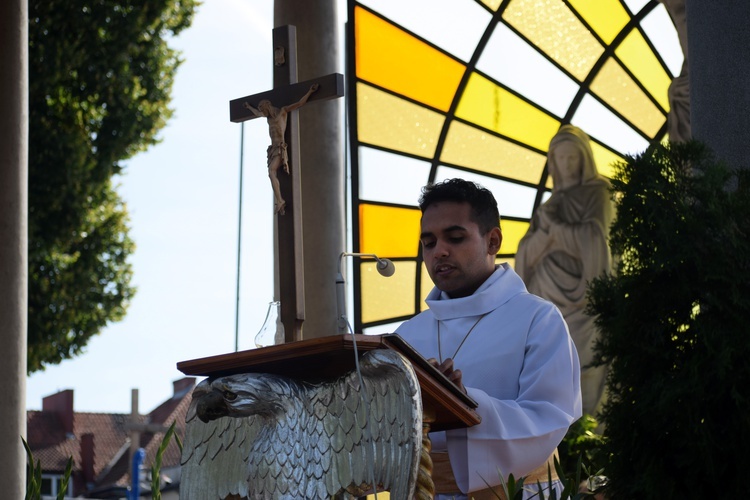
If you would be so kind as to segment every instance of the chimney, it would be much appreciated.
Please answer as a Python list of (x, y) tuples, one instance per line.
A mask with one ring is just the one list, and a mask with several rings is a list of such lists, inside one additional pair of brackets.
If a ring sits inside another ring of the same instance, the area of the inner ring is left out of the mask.
[(81, 467), (84, 480), (87, 488), (95, 483), (95, 456), (94, 433), (86, 433), (81, 436)]
[(194, 387), (196, 378), (194, 377), (185, 377), (175, 381), (173, 381), (173, 398), (181, 397), (184, 395)]
[(74, 393), (72, 389), (67, 389), (47, 397), (43, 398), (42, 405), (42, 411), (53, 412), (57, 414), (61, 421), (66, 434), (73, 434), (74, 426), (74, 408), (73, 401)]

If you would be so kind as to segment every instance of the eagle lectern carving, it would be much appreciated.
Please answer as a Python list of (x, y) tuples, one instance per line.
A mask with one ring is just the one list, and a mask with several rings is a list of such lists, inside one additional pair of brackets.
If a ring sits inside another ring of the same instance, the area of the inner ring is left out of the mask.
[(412, 499), (420, 459), (422, 432), (422, 406), (419, 385), (411, 364), (400, 354), (392, 350), (377, 349), (366, 352), (359, 361), (361, 379), (355, 370), (332, 381), (311, 383), (273, 374), (247, 373), (204, 380), (194, 389), (192, 401), (186, 418), (187, 426), (183, 450), (180, 495), (181, 500), (248, 499), (310, 499), (355, 498), (377, 487), (391, 492), (391, 499)]

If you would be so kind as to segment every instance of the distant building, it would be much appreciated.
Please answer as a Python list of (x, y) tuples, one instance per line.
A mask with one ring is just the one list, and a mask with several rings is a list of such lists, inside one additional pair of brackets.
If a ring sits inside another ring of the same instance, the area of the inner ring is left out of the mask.
[[(137, 405), (137, 389), (133, 393), (133, 409), (130, 414), (74, 412), (74, 390), (65, 390), (44, 398), (41, 411), (27, 411), (27, 430), (28, 442), (35, 460), (41, 462), (43, 483), (42, 494), (55, 499), (68, 459), (72, 456), (74, 461), (67, 496), (103, 499), (126, 499), (131, 481), (130, 477), (131, 449), (143, 448), (146, 453), (141, 470), (140, 492), (143, 498), (150, 498), (150, 470), (166, 429), (176, 421), (176, 431), (182, 441), (184, 436), (186, 415), (195, 381), (192, 376), (173, 381), (174, 395), (148, 414), (139, 415)], [(172, 439), (163, 456), (161, 471), (162, 500), (177, 499), (180, 477), (180, 453), (177, 445)], [(139, 444), (131, 446), (135, 440)]]

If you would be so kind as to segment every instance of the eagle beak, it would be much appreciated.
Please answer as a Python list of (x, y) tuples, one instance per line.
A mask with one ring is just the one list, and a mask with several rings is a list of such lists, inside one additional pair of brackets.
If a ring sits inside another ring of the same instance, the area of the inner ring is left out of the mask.
[(201, 421), (205, 423), (227, 415), (228, 411), (223, 397), (221, 393), (217, 391), (212, 391), (202, 396), (198, 402), (196, 412)]

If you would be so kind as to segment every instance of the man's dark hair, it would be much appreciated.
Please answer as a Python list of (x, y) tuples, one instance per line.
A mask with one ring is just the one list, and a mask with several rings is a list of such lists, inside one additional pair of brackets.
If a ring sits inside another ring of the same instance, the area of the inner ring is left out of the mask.
[(434, 184), (429, 184), (423, 187), (421, 196), (419, 200), (419, 206), (422, 213), (432, 204), (445, 201), (456, 202), (467, 202), (471, 207), (472, 220), (476, 223), (483, 234), (500, 225), (500, 218), (496, 200), (489, 190), (475, 183), (458, 178), (453, 178)]

